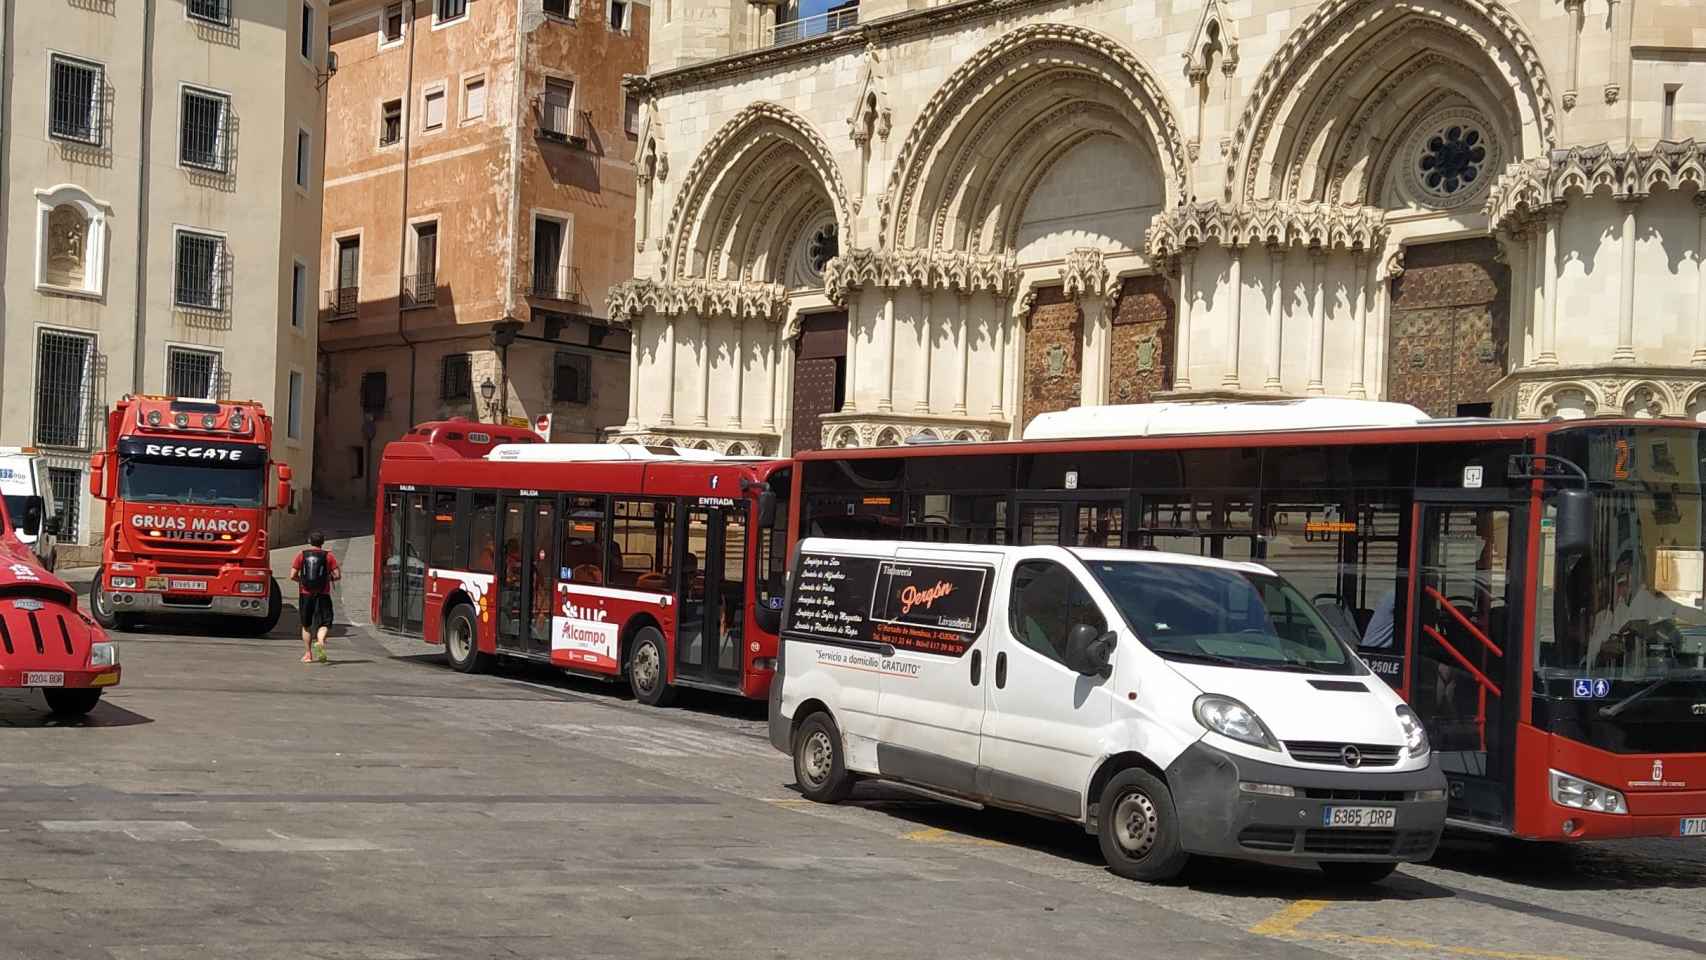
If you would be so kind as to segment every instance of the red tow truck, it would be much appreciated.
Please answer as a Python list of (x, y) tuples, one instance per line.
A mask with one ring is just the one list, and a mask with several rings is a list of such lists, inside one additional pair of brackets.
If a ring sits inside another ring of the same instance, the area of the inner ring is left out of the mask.
[(262, 635), (274, 628), (282, 613), (282, 595), (269, 566), (268, 511), (288, 504), (291, 467), (271, 461), (272, 421), (259, 403), (127, 395), (108, 414), (107, 449), (91, 458), (90, 493), (105, 502), (103, 565), (90, 589), (90, 609), (102, 626), (125, 628), (139, 615), (222, 616), (233, 618), (243, 632)]
[(76, 594), (68, 585), (43, 567), (31, 548), (20, 540), (8, 510), (0, 503), (0, 689), (38, 689), (52, 713), (80, 717), (94, 708), (105, 688), (119, 683), (121, 672), (116, 649), (100, 626), (77, 609)]

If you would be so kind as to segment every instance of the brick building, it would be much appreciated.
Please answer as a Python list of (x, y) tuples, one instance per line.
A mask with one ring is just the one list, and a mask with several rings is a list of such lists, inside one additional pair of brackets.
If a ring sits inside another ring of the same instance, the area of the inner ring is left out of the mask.
[(799, 19), (797, 4), (760, 0), (705, 0), (656, 11), (651, 74), (632, 85), (645, 99), (636, 279), (612, 292), (612, 316), (634, 327), (638, 371), (675, 387), (634, 396), (620, 437), (764, 451), (897, 443), (915, 434), (955, 438), (1014, 437), (1036, 413), (1067, 406), (1170, 398), (1339, 396), (1411, 402), (1437, 415), (1706, 415), (1706, 53), (1706, 0), (1643, 6), (1609, 0), (1279, 0), (1252, 5), (1212, 0), (863, 0)]
[(414, 423), (453, 415), (485, 420), (551, 415), (554, 440), (594, 440), (626, 414), (629, 337), (605, 323), (606, 290), (630, 273), (634, 227), (634, 157), (638, 104), (623, 91), (622, 77), (645, 70), (649, 10), (642, 4), (608, 0), (338, 0), (332, 4), (332, 47), (340, 66), (329, 92), (325, 215), (322, 241), (321, 392), (317, 494), (347, 501), (369, 497), (380, 450)]

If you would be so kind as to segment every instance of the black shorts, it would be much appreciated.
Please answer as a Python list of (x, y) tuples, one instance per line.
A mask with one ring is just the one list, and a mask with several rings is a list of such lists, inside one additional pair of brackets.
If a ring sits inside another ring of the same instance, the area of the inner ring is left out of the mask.
[(333, 611), (332, 600), (330, 594), (308, 595), (300, 595), (299, 606), (299, 616), (301, 628), (312, 633), (321, 628), (329, 629), (333, 623)]

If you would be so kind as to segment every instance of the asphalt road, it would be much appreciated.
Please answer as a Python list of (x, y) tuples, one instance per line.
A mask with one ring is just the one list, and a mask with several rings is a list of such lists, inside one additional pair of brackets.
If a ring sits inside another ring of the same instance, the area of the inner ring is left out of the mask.
[(225, 640), (214, 631), (121, 635), (126, 681), (83, 723), (49, 724), (32, 694), (0, 696), (0, 958), (337, 958), (341, 960), (508, 957), (1264, 957), (1664, 958), (1706, 955), (1706, 844), (1675, 841), (1565, 848), (1453, 844), (1434, 864), (1407, 867), (1377, 888), (1330, 887), (1316, 872), (1202, 862), (1177, 886), (1153, 887), (1117, 879), (1101, 868), (1094, 840), (1073, 828), (995, 812), (975, 813), (865, 786), (843, 807), (810, 805), (790, 789), (791, 767), (763, 738), (763, 705), (703, 697), (664, 712), (638, 706), (614, 688), (524, 667), (468, 678), (445, 669), (431, 648), (342, 627), (329, 666), (300, 664), (288, 626), (267, 640)]

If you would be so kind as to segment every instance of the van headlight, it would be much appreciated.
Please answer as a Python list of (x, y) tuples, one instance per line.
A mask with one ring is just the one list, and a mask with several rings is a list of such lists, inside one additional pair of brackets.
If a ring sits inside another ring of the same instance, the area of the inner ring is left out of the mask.
[(1415, 712), (1408, 705), (1399, 705), (1396, 709), (1397, 717), (1405, 735), (1405, 744), (1408, 756), (1412, 758), (1422, 758), (1427, 756), (1430, 750), (1430, 746), (1424, 726)]
[(111, 667), (118, 665), (118, 656), (116, 644), (109, 642), (96, 642), (91, 645), (89, 663), (90, 667)]
[(1265, 749), (1279, 751), (1279, 744), (1259, 717), (1245, 705), (1235, 699), (1217, 694), (1205, 694), (1196, 699), (1194, 706), (1194, 712), (1197, 719), (1205, 728), (1235, 740)]
[(1551, 769), (1549, 775), (1551, 796), (1554, 802), (1565, 807), (1612, 814), (1628, 814), (1625, 796), (1622, 792)]

